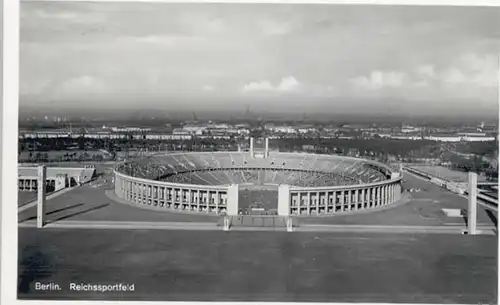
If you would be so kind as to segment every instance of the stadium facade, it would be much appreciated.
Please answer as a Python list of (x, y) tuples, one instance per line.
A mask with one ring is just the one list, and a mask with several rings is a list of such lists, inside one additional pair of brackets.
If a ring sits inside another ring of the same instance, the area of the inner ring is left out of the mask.
[(328, 155), (297, 153), (269, 152), (269, 141), (265, 138), (265, 147), (262, 151), (255, 147), (252, 137), (249, 151), (227, 152), (158, 154), (145, 159), (130, 161), (119, 164), (114, 171), (115, 195), (126, 202), (148, 208), (169, 211), (181, 211), (195, 213), (238, 215), (241, 211), (242, 190), (254, 187), (261, 189), (276, 189), (277, 196), (275, 203), (277, 214), (281, 216), (299, 216), (328, 215), (372, 209), (393, 204), (401, 198), (402, 171), (374, 161), (335, 155)]

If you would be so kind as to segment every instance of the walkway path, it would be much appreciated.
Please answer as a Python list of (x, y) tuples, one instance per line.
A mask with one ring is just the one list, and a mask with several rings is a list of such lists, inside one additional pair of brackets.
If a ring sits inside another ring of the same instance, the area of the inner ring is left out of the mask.
[[(85, 229), (116, 229), (139, 230), (218, 230), (222, 231), (222, 227), (215, 222), (145, 222), (123, 221), (76, 221), (66, 220), (46, 224), (45, 228)], [(384, 225), (333, 225), (311, 224), (305, 224), (294, 228), (294, 232), (361, 232), (384, 233), (411, 233), (434, 234), (463, 234), (466, 228), (462, 225), (432, 226), (406, 226)], [(281, 227), (263, 226), (233, 226), (230, 231), (285, 231), (285, 228)], [(477, 226), (480, 234), (493, 235), (497, 234), (495, 226)], [(27, 221), (19, 224), (19, 227), (30, 228), (36, 227), (36, 221)]]
[[(67, 188), (64, 189), (60, 191), (51, 194), (47, 196), (46, 195), (46, 200), (49, 200), (53, 198), (57, 197), (66, 193), (78, 187), (77, 185), (77, 187)], [(26, 210), (37, 205), (38, 200), (35, 200), (18, 208), (18, 213)]]

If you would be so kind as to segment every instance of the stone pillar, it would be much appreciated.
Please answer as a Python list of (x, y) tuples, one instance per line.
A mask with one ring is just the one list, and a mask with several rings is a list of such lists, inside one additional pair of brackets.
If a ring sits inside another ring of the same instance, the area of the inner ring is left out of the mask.
[(163, 206), (165, 205), (164, 200), (165, 192), (165, 188), (162, 186), (158, 186), (158, 206), (164, 207)]
[(265, 138), (265, 158), (268, 158), (269, 156), (269, 139), (267, 138)]
[(310, 215), (311, 208), (311, 204), (312, 198), (311, 192), (306, 193), (308, 194), (307, 207), (307, 215)]
[(37, 191), (38, 195), (37, 206), (37, 228), (41, 228), (44, 226), (45, 222), (45, 212), (46, 190), (46, 167), (42, 165), (38, 167), (38, 176)]
[(316, 211), (318, 215), (320, 212), (320, 207), (322, 203), (321, 198), (322, 200), (321, 194), (320, 192), (316, 192)]
[(350, 211), (351, 209), (351, 205), (352, 195), (351, 190), (347, 190), (346, 192), (347, 202), (346, 201), (347, 205), (347, 211)]
[(254, 139), (252, 136), (250, 139), (250, 156), (253, 157), (254, 155)]
[(355, 192), (355, 210), (358, 210), (358, 206), (360, 202), (359, 197), (359, 189), (356, 189)]
[(197, 210), (200, 211), (200, 200), (201, 202), (200, 194), (200, 190), (197, 190), (197, 194), (195, 199), (196, 201), (197, 206)]
[[(283, 216), (289, 216), (290, 214), (290, 200), (291, 202), (290, 186), (288, 185), (279, 185), (278, 192), (278, 215)], [(300, 212), (300, 193), (299, 195), (298, 202), (299, 205), (298, 208)]]
[(237, 184), (233, 184), (228, 187), (227, 194), (227, 214), (231, 216), (236, 215), (238, 215), (239, 206), (238, 205), (239, 197), (238, 199), (239, 193), (239, 185)]
[(344, 209), (345, 195), (344, 190), (341, 190), (340, 193), (340, 197), (341, 211), (345, 211)]
[(216, 214), (217, 213), (219, 212), (219, 205), (220, 195), (218, 190), (217, 189), (215, 196)]
[(477, 218), (477, 174), (473, 172), (468, 172), (468, 184), (469, 182), (468, 189), (468, 234), (473, 235), (477, 234), (476, 228)]
[(123, 196), (120, 186), (120, 182), (121, 178), (119, 177), (118, 176), (114, 183), (114, 194), (119, 198), (123, 198)]

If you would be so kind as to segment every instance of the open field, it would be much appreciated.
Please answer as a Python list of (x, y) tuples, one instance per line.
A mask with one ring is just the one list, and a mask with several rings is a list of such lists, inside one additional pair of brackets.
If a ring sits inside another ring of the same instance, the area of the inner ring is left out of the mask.
[[(182, 231), (19, 229), (20, 298), (163, 300), (273, 301), (376, 302), (478, 303), (497, 302), (497, 237), (452, 235), (350, 233), (309, 233)], [(104, 284), (124, 283), (135, 284), (135, 292), (102, 294), (68, 291), (69, 282)], [(37, 292), (33, 290), (34, 281), (57, 282), (64, 290), (53, 292)]]

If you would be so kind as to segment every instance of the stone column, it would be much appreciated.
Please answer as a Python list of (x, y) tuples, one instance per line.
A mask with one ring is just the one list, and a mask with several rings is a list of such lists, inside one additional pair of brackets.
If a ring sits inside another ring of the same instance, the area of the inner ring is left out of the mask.
[(253, 157), (254, 155), (254, 139), (252, 136), (250, 139), (250, 156)]
[(230, 215), (238, 215), (239, 205), (238, 207), (239, 197), (239, 185), (237, 184), (233, 184), (228, 187), (227, 192), (227, 214)]
[(265, 158), (268, 158), (269, 156), (269, 138), (265, 138)]
[(352, 190), (347, 190), (347, 209), (348, 211), (352, 210)]
[(311, 192), (307, 192), (307, 215), (311, 215)]
[(37, 206), (37, 228), (41, 228), (44, 226), (45, 222), (45, 212), (46, 190), (46, 167), (42, 165), (38, 167), (38, 176), (37, 191), (38, 195)]
[(130, 191), (130, 187), (129, 182), (128, 180), (124, 180), (123, 182), (124, 188), (124, 198), (129, 201), (130, 201), (129, 195)]
[(219, 200), (220, 200), (219, 196), (219, 192), (217, 189), (215, 196), (216, 212), (217, 214), (219, 211)]
[(340, 192), (340, 197), (341, 211), (345, 211), (344, 206), (345, 198), (345, 194), (344, 192), (346, 191), (342, 190)]
[(356, 189), (355, 192), (355, 210), (358, 210), (359, 202), (360, 204), (359, 195), (359, 189)]
[(316, 213), (319, 214), (320, 212), (320, 207), (322, 203), (321, 199), (323, 198), (320, 196), (320, 192), (316, 192)]
[(468, 189), (468, 234), (473, 235), (477, 234), (476, 228), (477, 220), (477, 174), (473, 172), (468, 172), (468, 184), (469, 182)]
[(197, 206), (198, 211), (200, 211), (200, 190), (195, 191), (197, 192), (196, 198), (195, 198)]
[[(290, 186), (288, 185), (279, 185), (278, 194), (278, 215), (283, 216), (289, 216), (290, 214), (290, 200), (291, 196), (290, 191)], [(298, 199), (299, 201), (299, 211), (300, 209), (300, 195)]]

